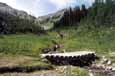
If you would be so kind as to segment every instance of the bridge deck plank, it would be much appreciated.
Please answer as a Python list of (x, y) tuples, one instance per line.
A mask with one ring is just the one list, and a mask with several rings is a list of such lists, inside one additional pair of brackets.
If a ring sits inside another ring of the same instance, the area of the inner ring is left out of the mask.
[(47, 54), (41, 54), (42, 57), (51, 56), (63, 56), (66, 57), (64, 56), (68, 57), (73, 56), (71, 57), (76, 56), (80, 56), (90, 54), (95, 54), (95, 52), (87, 51), (81, 51), (77, 52), (71, 52), (63, 53), (59, 53)]

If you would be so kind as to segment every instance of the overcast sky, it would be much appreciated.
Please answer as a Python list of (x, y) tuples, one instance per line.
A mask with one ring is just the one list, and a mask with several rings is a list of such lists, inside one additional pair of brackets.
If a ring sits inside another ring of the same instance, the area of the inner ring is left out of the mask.
[(84, 4), (88, 7), (91, 6), (94, 1), (95, 0), (0, 0), (0, 2), (2, 2), (6, 3), (14, 8), (21, 10), (23, 10), (27, 12), (32, 15), (36, 16), (36, 17), (49, 14), (57, 11), (67, 7), (72, 6), (79, 5), (79, 6), (83, 4)]

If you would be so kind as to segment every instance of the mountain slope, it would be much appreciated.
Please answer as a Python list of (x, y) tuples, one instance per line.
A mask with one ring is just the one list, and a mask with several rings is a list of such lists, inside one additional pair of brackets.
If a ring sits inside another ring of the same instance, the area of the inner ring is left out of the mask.
[(2, 13), (6, 13), (11, 15), (21, 17), (19, 18), (31, 19), (35, 19), (35, 17), (27, 14), (26, 12), (15, 9), (11, 7), (4, 3), (0, 3), (0, 12)]
[(4, 3), (0, 3), (0, 34), (8, 34), (21, 33), (25, 33), (29, 32), (34, 33), (41, 33), (43, 30), (38, 24), (36, 21), (36, 18), (33, 16), (27, 14), (26, 12), (17, 10), (11, 7)]
[(41, 26), (46, 30), (48, 30), (54, 27), (54, 23), (60, 20), (64, 14), (64, 13), (66, 10), (67, 9), (63, 9), (59, 11), (58, 11), (55, 13), (50, 14), (43, 16), (37, 18), (37, 22), (39, 22), (40, 26)]
[(8, 15), (13, 17), (17, 17), (21, 19), (28, 20), (33, 22), (37, 25), (41, 27), (46, 30), (48, 30), (52, 28), (53, 28), (55, 22), (59, 21), (63, 15), (66, 10), (67, 9), (63, 9), (59, 11), (58, 11), (55, 13), (50, 14), (43, 16), (37, 18), (26, 13), (26, 12), (15, 9), (11, 7), (4, 3), (0, 3), (0, 9), (1, 17), (3, 13), (5, 17), (6, 16)]

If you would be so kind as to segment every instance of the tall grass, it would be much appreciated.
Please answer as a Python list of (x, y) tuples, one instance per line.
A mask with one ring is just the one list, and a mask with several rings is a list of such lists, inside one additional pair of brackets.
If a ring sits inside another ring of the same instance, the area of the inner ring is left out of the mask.
[(64, 35), (65, 33), (65, 38), (63, 39), (58, 39), (59, 43), (62, 43), (64, 46), (62, 50), (65, 49), (68, 51), (73, 51), (88, 50), (92, 50), (97, 52), (98, 53), (106, 53), (111, 52), (115, 50), (115, 44), (114, 46), (115, 42), (115, 27), (105, 28), (107, 27), (97, 28), (93, 27), (93, 25), (86, 25), (86, 26), (82, 24), (78, 27), (73, 27), (69, 28), (71, 27), (64, 28), (61, 30), (59, 31), (63, 32)]
[(8, 36), (5, 35), (1, 36), (0, 39), (0, 52), (4, 53), (8, 54), (6, 53), (17, 54), (24, 54), (35, 55), (39, 55), (41, 53), (41, 49), (47, 47), (48, 47), (53, 44), (51, 43), (49, 38), (46, 36), (40, 36), (40, 37), (36, 35), (30, 34), (28, 35), (6, 35)]
[(73, 72), (72, 76), (89, 76), (89, 74), (87, 70), (79, 68), (75, 69), (73, 69), (72, 74)]
[(98, 53), (106, 53), (111, 52), (115, 50), (115, 44), (114, 46), (115, 42), (115, 27), (107, 28), (91, 29), (89, 31), (89, 27), (85, 27), (85, 28), (81, 26), (79, 27), (73, 27), (69, 28), (68, 26), (68, 28), (58, 29), (58, 31), (62, 32), (64, 34), (64, 38), (63, 39), (59, 38), (57, 38), (58, 33), (55, 31), (48, 31), (48, 33), (47, 35), (43, 35), (39, 36), (33, 34), (19, 35), (4, 35), (0, 36), (0, 52), (5, 53), (20, 54), (35, 55), (39, 55), (41, 53), (41, 49), (46, 48), (52, 47), (54, 44), (53, 45), (52, 40), (54, 40), (58, 43), (63, 45), (63, 47), (59, 50), (61, 51), (65, 49), (67, 51), (72, 51), (89, 50), (93, 50), (97, 52)]

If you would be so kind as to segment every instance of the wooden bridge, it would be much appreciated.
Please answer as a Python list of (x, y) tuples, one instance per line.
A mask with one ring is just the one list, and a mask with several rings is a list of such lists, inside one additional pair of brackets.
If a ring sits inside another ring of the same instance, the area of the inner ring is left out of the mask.
[(83, 67), (86, 66), (90, 66), (92, 63), (93, 62), (97, 59), (98, 59), (98, 58), (95, 53), (96, 52), (84, 51), (78, 51), (80, 52), (75, 52), (61, 53), (47, 54), (41, 54), (41, 57), (45, 58), (53, 64), (56, 65), (61, 65), (59, 66), (64, 65), (70, 65)]

